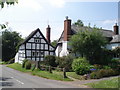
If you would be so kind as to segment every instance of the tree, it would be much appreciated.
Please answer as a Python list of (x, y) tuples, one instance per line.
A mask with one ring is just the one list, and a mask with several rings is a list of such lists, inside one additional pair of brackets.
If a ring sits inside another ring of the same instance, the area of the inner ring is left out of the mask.
[(83, 26), (85, 25), (83, 24), (82, 20), (78, 19), (77, 22), (73, 23), (74, 25)]
[(99, 54), (104, 46), (106, 45), (106, 40), (105, 38), (100, 31), (100, 30), (93, 28), (93, 30), (81, 30), (76, 34), (71, 37), (70, 41), (70, 45), (72, 49), (73, 52), (76, 52), (83, 56), (84, 56), (88, 59), (86, 60), (89, 60), (91, 64), (97, 63), (99, 60)]
[(1, 9), (2, 7), (3, 9), (5, 4), (10, 5), (15, 5), (13, 4), (18, 3), (18, 0), (0, 0)]
[(74, 57), (71, 55), (67, 55), (69, 56), (57, 57), (56, 58), (56, 62), (60, 68), (64, 68), (68, 71), (69, 71), (73, 68), (71, 67)]
[(21, 35), (18, 33), (14, 31), (10, 31), (6, 29), (6, 30), (2, 32), (2, 60), (4, 61), (8, 61), (13, 58), (15, 57), (17, 45), (21, 42), (19, 41), (22, 41)]
[(55, 48), (57, 44), (57, 40), (54, 40), (51, 44), (52, 44)]
[(48, 66), (56, 67), (57, 65), (55, 61), (56, 61), (56, 57), (53, 55), (47, 55), (46, 57), (45, 55), (44, 61), (45, 65), (50, 65)]

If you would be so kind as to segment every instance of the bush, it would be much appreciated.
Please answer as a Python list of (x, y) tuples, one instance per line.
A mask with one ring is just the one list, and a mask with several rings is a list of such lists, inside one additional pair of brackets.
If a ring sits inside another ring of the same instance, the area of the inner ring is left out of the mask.
[(102, 78), (102, 74), (97, 72), (93, 72), (90, 74), (90, 78), (93, 79), (98, 79)]
[(103, 68), (103, 66), (98, 64), (94, 64), (94, 68), (98, 70)]
[(88, 61), (84, 58), (77, 58), (79, 59), (74, 59), (73, 63), (72, 64), (72, 69), (77, 73), (75, 74), (82, 75), (86, 74), (90, 72), (91, 66)]
[(104, 77), (106, 77), (118, 75), (120, 74), (118, 71), (111, 69), (101, 69), (101, 70), (94, 72), (91, 73), (90, 76), (91, 79), (98, 79)]
[(28, 60), (25, 64), (25, 69), (31, 69), (31, 62), (29, 61)]
[(49, 55), (44, 58), (44, 63), (45, 65), (49, 65), (53, 67), (56, 67), (57, 65), (55, 61), (56, 61), (56, 60), (55, 56), (51, 55)]
[(111, 69), (111, 67), (109, 66), (103, 66), (103, 69)]
[(25, 65), (28, 60), (26, 59), (24, 59), (22, 64), (22, 68), (25, 68)]
[(66, 56), (60, 57), (56, 57), (56, 63), (58, 64), (59, 68), (66, 68), (66, 71), (71, 71), (72, 69), (72, 67), (71, 67), (74, 57), (70, 55)]
[(110, 63), (107, 65), (114, 69), (120, 70), (120, 59), (112, 59)]

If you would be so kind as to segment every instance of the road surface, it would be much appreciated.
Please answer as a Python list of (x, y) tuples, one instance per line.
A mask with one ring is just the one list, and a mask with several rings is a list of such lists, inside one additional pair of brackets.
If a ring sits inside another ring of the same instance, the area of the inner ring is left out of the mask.
[(2, 86), (2, 88), (80, 88), (76, 85), (73, 85), (64, 81), (60, 81), (47, 79), (36, 76), (33, 76), (29, 74), (18, 71), (7, 67), (3, 65), (0, 65), (0, 68), (2, 68), (2, 74), (0, 71), (0, 86)]

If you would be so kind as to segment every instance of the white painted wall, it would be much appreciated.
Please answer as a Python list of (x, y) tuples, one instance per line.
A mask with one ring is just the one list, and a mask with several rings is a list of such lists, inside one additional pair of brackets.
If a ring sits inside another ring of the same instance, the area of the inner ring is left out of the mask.
[(110, 50), (115, 49), (115, 48), (120, 46), (120, 43), (110, 43), (112, 44), (107, 44), (106, 48)]
[(31, 49), (31, 44), (30, 43), (26, 43), (26, 49)]
[(16, 53), (15, 58), (15, 63), (19, 62), (18, 53)]
[(60, 53), (60, 57), (65, 56), (67, 56), (69, 53), (67, 49), (68, 45), (68, 41), (64, 41), (61, 43), (63, 43), (62, 47), (62, 51)]

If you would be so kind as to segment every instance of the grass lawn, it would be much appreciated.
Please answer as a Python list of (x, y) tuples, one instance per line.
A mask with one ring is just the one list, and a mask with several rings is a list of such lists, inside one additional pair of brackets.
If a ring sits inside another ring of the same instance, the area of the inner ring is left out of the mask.
[(42, 77), (49, 79), (57, 80), (66, 81), (73, 81), (71, 79), (67, 78), (64, 79), (62, 74), (59, 74), (53, 71), (53, 73), (50, 73), (46, 71), (34, 70), (35, 71), (29, 70), (25, 70), (27, 69), (22, 68), (21, 64), (20, 64), (12, 63), (14, 64), (10, 64), (6, 66), (9, 67), (22, 72), (30, 73), (30, 74)]
[(79, 75), (78, 75), (74, 72), (67, 72), (67, 76), (69, 76), (76, 79), (80, 80), (84, 80), (83, 76)]
[(118, 88), (118, 85), (120, 89), (120, 84), (119, 86), (120, 80), (119, 82), (120, 78), (120, 76), (118, 81), (118, 78), (113, 78), (108, 80), (104, 80), (97, 82), (85, 84), (93, 88)]

